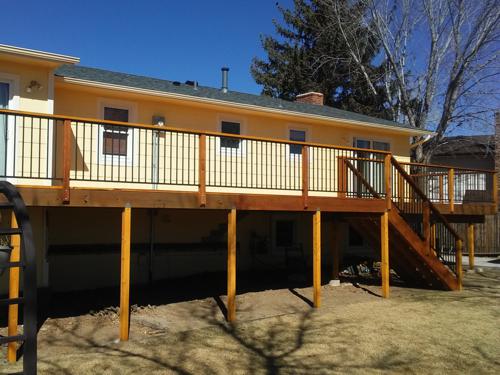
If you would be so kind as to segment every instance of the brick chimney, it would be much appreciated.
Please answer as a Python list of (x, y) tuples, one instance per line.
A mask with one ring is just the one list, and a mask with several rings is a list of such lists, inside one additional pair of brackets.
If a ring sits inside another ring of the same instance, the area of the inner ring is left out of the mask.
[(297, 95), (295, 101), (297, 102), (309, 104), (319, 105), (323, 105), (324, 103), (324, 97), (322, 93), (314, 92), (309, 92), (303, 94)]

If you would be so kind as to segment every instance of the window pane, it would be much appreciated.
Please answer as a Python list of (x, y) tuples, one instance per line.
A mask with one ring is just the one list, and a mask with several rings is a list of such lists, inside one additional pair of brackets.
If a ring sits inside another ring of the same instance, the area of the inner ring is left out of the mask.
[[(224, 133), (240, 135), (240, 124), (235, 122), (228, 122), (222, 121), (221, 124), (221, 131)], [(230, 148), (239, 148), (240, 143), (240, 139), (228, 138), (223, 138), (225, 137), (221, 138), (221, 147)]]
[(113, 108), (109, 107), (105, 107), (104, 110), (104, 119), (106, 120), (124, 122), (128, 122), (129, 115), (129, 111), (127, 109)]
[(370, 149), (371, 147), (371, 142), (367, 140), (357, 139), (356, 139), (355, 143), (355, 147), (360, 148)]
[[(128, 128), (122, 126), (104, 125), (103, 142), (103, 154), (108, 155), (127, 156), (127, 148)], [(125, 109), (108, 107), (104, 107), (104, 119), (106, 120), (124, 122), (128, 122), (129, 118), (129, 111)]]
[(127, 140), (128, 134), (106, 131), (105, 131), (103, 135), (103, 154), (107, 155), (111, 155), (126, 156), (127, 154)]
[(390, 147), (389, 143), (385, 142), (373, 141), (373, 149), (377, 150), (386, 151), (390, 151)]
[[(306, 132), (303, 130), (295, 130), (291, 129), (290, 132), (289, 138), (293, 141), (304, 142), (306, 141)], [(293, 154), (301, 154), (302, 152), (302, 146), (300, 145), (295, 145), (291, 144), (290, 147), (290, 153)]]

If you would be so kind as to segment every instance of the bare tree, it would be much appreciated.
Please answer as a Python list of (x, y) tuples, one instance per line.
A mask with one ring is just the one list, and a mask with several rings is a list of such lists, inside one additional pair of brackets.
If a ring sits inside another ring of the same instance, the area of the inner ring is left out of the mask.
[[(385, 94), (394, 120), (403, 121), (416, 128), (434, 130), (437, 134), (429, 141), (429, 150), (434, 149), (452, 128), (473, 122), (482, 125), (491, 123), (491, 117), (498, 106), (498, 84), (495, 80), (499, 74), (500, 0), (360, 0), (356, 1), (338, 0), (321, 0), (331, 6), (332, 14), (328, 15), (332, 24), (340, 30), (348, 48), (353, 67), (367, 80), (368, 86), (374, 95)], [(380, 62), (385, 68), (380, 77), (368, 76), (362, 59), (363, 49), (368, 43), (377, 44), (380, 49)], [(366, 33), (365, 40), (359, 40), (359, 35), (343, 16), (354, 4), (364, 10)], [(431, 154), (422, 155), (421, 147), (417, 147), (416, 159), (427, 162)]]

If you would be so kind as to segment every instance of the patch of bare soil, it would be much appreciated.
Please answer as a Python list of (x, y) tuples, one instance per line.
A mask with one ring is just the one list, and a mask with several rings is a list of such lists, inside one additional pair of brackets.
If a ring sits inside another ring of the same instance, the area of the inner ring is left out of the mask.
[[(118, 343), (118, 311), (113, 308), (100, 309), (81, 316), (48, 319), (39, 332), (39, 374), (135, 374), (139, 372), (157, 374), (360, 374), (402, 373), (497, 374), (500, 367), (500, 270), (485, 269), (483, 273), (466, 273), (465, 288), (460, 293), (392, 287), (390, 300), (378, 297), (380, 287), (371, 285), (322, 286), (322, 308), (310, 308), (311, 288), (277, 289), (245, 293), (237, 296), (237, 325), (225, 324), (223, 306), (224, 296), (161, 305), (132, 307), (130, 342)], [(20, 370), (20, 364), (8, 365), (0, 359), (0, 374)]]

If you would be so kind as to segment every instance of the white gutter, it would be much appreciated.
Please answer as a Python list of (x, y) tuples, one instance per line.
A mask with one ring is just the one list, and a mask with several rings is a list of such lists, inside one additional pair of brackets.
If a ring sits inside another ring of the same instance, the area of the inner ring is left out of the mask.
[(387, 125), (332, 117), (280, 109), (271, 108), (248, 104), (237, 103), (233, 102), (210, 98), (197, 97), (189, 95), (138, 88), (127, 86), (105, 83), (87, 80), (69, 77), (56, 77), (66, 83), (121, 91), (132, 93), (148, 95), (207, 104), (222, 105), (234, 108), (251, 110), (255, 111), (299, 117), (330, 122), (339, 122), (347, 124), (394, 131), (411, 135), (424, 135), (433, 134), (433, 132), (425, 130), (393, 126)]
[(8, 45), (0, 44), (0, 53), (10, 54), (19, 56), (35, 58), (52, 62), (56, 62), (66, 64), (76, 64), (80, 62), (80, 59), (77, 57), (47, 52), (36, 50), (29, 49), (13, 46)]

